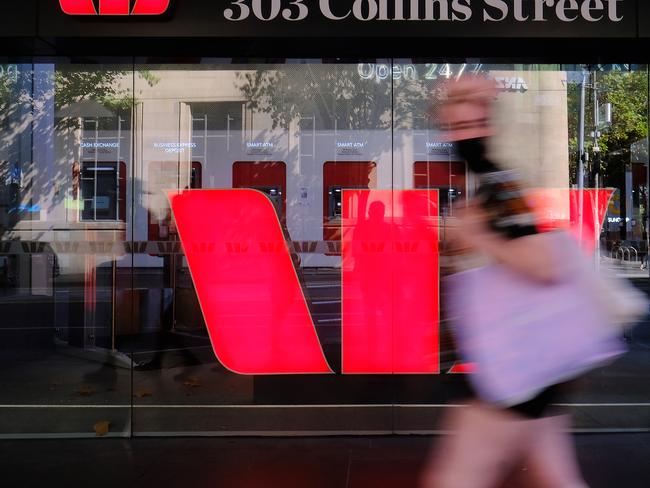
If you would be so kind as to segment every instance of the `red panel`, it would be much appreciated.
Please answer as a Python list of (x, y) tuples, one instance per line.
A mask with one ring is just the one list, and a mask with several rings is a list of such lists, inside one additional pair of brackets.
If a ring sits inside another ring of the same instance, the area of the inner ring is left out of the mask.
[(100, 0), (99, 7), (99, 11), (100, 15), (130, 15), (130, 0)]
[(275, 210), (266, 196), (257, 190), (193, 190), (170, 193), (171, 206), (215, 353), (224, 366), (236, 372), (243, 374), (331, 373), (320, 346)]
[(282, 192), (282, 214), (281, 219), (284, 220), (286, 215), (286, 164), (283, 162), (272, 162), (268, 161), (254, 162), (239, 161), (233, 163), (233, 188), (270, 187), (280, 187)]
[(98, 15), (94, 5), (92, 0), (59, 0), (60, 5), (63, 12), (69, 15)]
[(344, 233), (342, 244), (343, 272), (342, 301), (343, 373), (439, 373), (438, 326), (438, 196), (436, 191), (343, 190), (343, 226), (348, 230)]
[(376, 163), (372, 162), (346, 161), (329, 161), (324, 163), (323, 170), (323, 239), (327, 241), (340, 241), (342, 229), (340, 221), (331, 221), (328, 214), (329, 198), (328, 192), (330, 187), (335, 186), (339, 186), (343, 188), (376, 188)]
[(531, 192), (530, 201), (538, 216), (540, 230), (567, 229), (576, 237), (587, 252), (593, 252), (598, 241), (610, 199), (615, 190), (610, 189), (597, 190), (593, 189), (586, 189), (582, 191), (575, 189), (539, 189)]
[(418, 161), (414, 163), (414, 173), (413, 178), (415, 188), (422, 188), (451, 187), (466, 189), (466, 164), (463, 162), (454, 162), (438, 161), (434, 162), (426, 161)]
[(456, 363), (447, 373), (454, 374), (460, 374), (473, 373), (476, 369), (476, 365), (473, 363)]
[(160, 15), (166, 12), (169, 6), (170, 0), (136, 0), (133, 10), (133, 15)]

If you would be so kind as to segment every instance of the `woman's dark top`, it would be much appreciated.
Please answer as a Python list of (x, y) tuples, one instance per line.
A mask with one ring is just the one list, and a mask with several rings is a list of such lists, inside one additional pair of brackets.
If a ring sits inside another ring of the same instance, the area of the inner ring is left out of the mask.
[[(480, 176), (480, 184), (475, 197), (488, 215), (489, 225), (492, 230), (507, 239), (513, 239), (538, 234), (534, 212), (526, 201), (520, 181), (515, 171), (504, 171), (486, 157), (486, 147), (484, 139), (471, 139), (464, 141), (460, 141), (458, 145), (459, 153), (467, 160), (469, 168)], [(550, 405), (556, 402), (564, 385), (554, 385), (545, 389), (528, 401), (508, 407), (507, 410), (520, 414), (528, 418), (538, 418), (550, 414)]]

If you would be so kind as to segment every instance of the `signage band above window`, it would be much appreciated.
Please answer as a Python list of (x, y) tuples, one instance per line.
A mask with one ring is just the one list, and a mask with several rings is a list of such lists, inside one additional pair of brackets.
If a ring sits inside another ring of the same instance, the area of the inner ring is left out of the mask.
[[(324, 0), (231, 0), (221, 2), (223, 19), (233, 22), (252, 20), (264, 22), (277, 21), (297, 22), (314, 17), (324, 21), (354, 20), (363, 22), (374, 21), (430, 21), (453, 22), (479, 21), (484, 23), (505, 22), (558, 22), (569, 23), (578, 21), (589, 22), (620, 22), (624, 19), (623, 4), (626, 0), (346, 0), (342, 1)], [(94, 0), (59, 0), (62, 11), (70, 15), (92, 15), (115, 16), (140, 15), (163, 15), (168, 9), (171, 0), (99, 0), (97, 10)]]
[[(377, 45), (391, 43), (390, 39), (410, 39), (463, 38), (468, 40), (483, 38), (533, 39), (537, 38), (588, 39), (629, 39), (638, 37), (646, 18), (640, 16), (642, 5), (650, 4), (647, 0), (47, 0), (39, 3), (39, 19), (46, 19), (39, 23), (38, 32), (42, 37), (127, 38), (173, 38), (196, 39), (225, 38), (231, 39), (284, 38), (326, 39), (331, 38), (367, 38)], [(401, 74), (389, 72), (385, 67), (378, 67), (374, 74), (363, 71), (362, 75), (380, 79)], [(411, 67), (400, 75), (406, 79), (417, 75)]]

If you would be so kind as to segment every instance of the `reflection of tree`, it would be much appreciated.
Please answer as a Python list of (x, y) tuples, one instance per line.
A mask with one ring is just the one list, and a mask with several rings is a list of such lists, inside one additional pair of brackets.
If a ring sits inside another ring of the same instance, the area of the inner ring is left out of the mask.
[(11, 76), (7, 70), (0, 78), (0, 143), (6, 148), (10, 140), (18, 134), (25, 130), (30, 119), (33, 98), (31, 88), (32, 72), (28, 72), (20, 71)]
[[(26, 120), (16, 120), (13, 116), (26, 107), (31, 109), (34, 105), (43, 103), (46, 98), (54, 97), (55, 109), (59, 109), (86, 100), (92, 100), (115, 112), (130, 110), (136, 102), (132, 91), (132, 83), (125, 83), (134, 73), (130, 70), (125, 70), (120, 67), (110, 68), (68, 65), (57, 65), (51, 80), (35, 80), (35, 70), (24, 69), (13, 72), (5, 72), (0, 78), (0, 114), (3, 124), (3, 132), (8, 128), (15, 127)], [(150, 71), (140, 70), (136, 74), (150, 86), (154, 86), (159, 80)], [(51, 89), (36, 93), (34, 83), (49, 85)], [(13, 121), (12, 127), (7, 126), (8, 121)]]
[(398, 80), (370, 78), (366, 79), (360, 75), (357, 65), (314, 64), (310, 65), (284, 65), (275, 69), (271, 67), (251, 72), (243, 72), (238, 75), (239, 83), (238, 87), (252, 110), (270, 115), (274, 128), (287, 129), (291, 121), (301, 117), (315, 116), (321, 120), (322, 129), (357, 130), (400, 128), (410, 125), (413, 115), (425, 113), (430, 99), (429, 80)]
[[(606, 183), (613, 186), (617, 180), (623, 186), (624, 173), (626, 164), (631, 163), (631, 148), (632, 144), (647, 137), (648, 131), (647, 105), (648, 101), (648, 82), (646, 70), (626, 73), (611, 72), (604, 75), (598, 81), (600, 103), (612, 103), (613, 124), (608, 130), (604, 131), (599, 141), (600, 148), (604, 156), (601, 161), (600, 172), (606, 176)], [(646, 195), (636, 195), (641, 197), (640, 203), (645, 201)], [(645, 183), (638, 189), (645, 193)], [(627, 214), (631, 215), (631, 209), (627, 209)]]
[[(150, 72), (145, 70), (138, 71), (134, 74), (131, 70), (117, 69), (94, 69), (86, 67), (79, 68), (72, 65), (57, 66), (54, 76), (55, 94), (55, 108), (60, 109), (89, 99), (116, 113), (122, 113), (130, 111), (136, 102), (131, 83), (123, 83), (136, 75), (146, 82), (149, 86), (153, 86), (160, 80)], [(68, 120), (59, 123), (68, 124), (75, 122)]]
[[(68, 180), (72, 171), (72, 162), (60, 166), (57, 161), (61, 154), (75, 154), (76, 148), (71, 145), (73, 139), (65, 138), (55, 154), (55, 140), (80, 128), (81, 117), (104, 117), (107, 126), (113, 125), (109, 118), (125, 117), (130, 119), (131, 110), (136, 102), (133, 92), (133, 77), (137, 76), (153, 87), (159, 80), (148, 71), (133, 71), (120, 66), (55, 65), (51, 64), (29, 65), (17, 65), (15, 70), (5, 69), (0, 77), (0, 140), (3, 150), (0, 172), (4, 186), (3, 204), (8, 210), (29, 207), (33, 196), (48, 194), (49, 187), (41, 187), (38, 178), (40, 174), (56, 189), (51, 200), (52, 205), (60, 204), (66, 193), (60, 190), (61, 183)], [(11, 217), (0, 222), (0, 234), (14, 227), (19, 220), (28, 216), (19, 216), (19, 211), (11, 212)], [(16, 183), (6, 184), (9, 173), (18, 175)]]
[[(604, 176), (606, 185), (617, 186), (626, 166), (630, 161), (630, 151), (632, 144), (645, 138), (648, 133), (647, 106), (648, 100), (648, 76), (646, 70), (626, 72), (614, 71), (599, 75), (597, 80), (599, 103), (612, 103), (613, 121), (611, 127), (603, 130), (599, 142), (599, 148), (602, 155), (600, 162), (600, 174)], [(574, 182), (576, 173), (575, 168), (579, 150), (578, 143), (580, 96), (580, 84), (569, 84), (568, 91), (570, 144), (572, 171), (572, 182)], [(593, 95), (587, 91), (585, 118), (586, 135), (585, 140), (586, 152), (593, 153), (593, 139), (588, 135), (594, 124), (593, 109)]]

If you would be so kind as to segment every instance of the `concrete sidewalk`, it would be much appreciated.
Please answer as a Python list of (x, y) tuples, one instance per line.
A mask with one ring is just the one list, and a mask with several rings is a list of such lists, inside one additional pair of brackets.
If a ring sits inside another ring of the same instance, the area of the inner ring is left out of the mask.
[[(159, 438), (76, 440), (46, 440), (0, 441), (2, 485), (9, 487), (132, 487), (289, 488), (351, 488), (415, 487), (421, 469), (434, 438), (415, 436), (390, 437), (273, 438)], [(591, 488), (650, 488), (650, 434), (584, 434), (576, 436), (579, 458), (584, 475)]]

